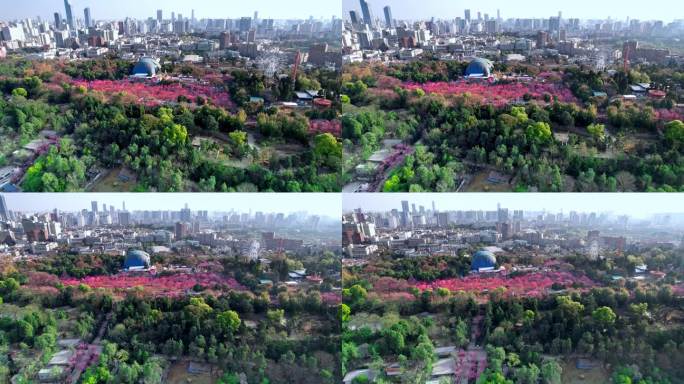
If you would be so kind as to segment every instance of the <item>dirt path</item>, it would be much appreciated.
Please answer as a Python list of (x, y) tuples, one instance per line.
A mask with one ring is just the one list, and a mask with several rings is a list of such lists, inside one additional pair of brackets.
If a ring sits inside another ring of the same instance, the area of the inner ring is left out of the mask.
[(79, 360), (73, 370), (68, 380), (69, 383), (73, 384), (77, 384), (82, 374), (88, 367), (88, 363), (92, 360), (95, 355), (100, 355), (103, 348), (101, 344), (104, 335), (106, 331), (107, 327), (113, 316), (113, 312), (109, 312), (106, 316), (96, 335), (91, 344), (87, 346), (83, 356)]

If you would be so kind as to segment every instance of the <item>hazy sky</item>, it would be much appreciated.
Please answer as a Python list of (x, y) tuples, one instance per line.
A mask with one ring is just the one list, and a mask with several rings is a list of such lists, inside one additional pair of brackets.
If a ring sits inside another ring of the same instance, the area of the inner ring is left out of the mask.
[(345, 194), (342, 199), (343, 208), (345, 212), (352, 210), (359, 207), (367, 211), (388, 211), (395, 208), (401, 210), (401, 200), (408, 200), (409, 204), (424, 205), (426, 210), (431, 208), (434, 200), (437, 210), (496, 210), (498, 202), (504, 208), (531, 211), (569, 212), (574, 210), (580, 212), (610, 212), (621, 215), (625, 214), (636, 217), (647, 217), (653, 214), (666, 213), (684, 213), (684, 193), (632, 193), (628, 194), (596, 193), (417, 193), (413, 194), (405, 193), (393, 194)]
[[(331, 18), (333, 14), (340, 18), (340, 0), (198, 0), (191, 1), (185, 0), (71, 0), (73, 11), (76, 18), (84, 18), (83, 9), (90, 6), (93, 19), (119, 19), (127, 17), (134, 17), (140, 19), (151, 17), (156, 18), (156, 9), (163, 9), (165, 19), (170, 19), (171, 12), (180, 13), (185, 17), (191, 17), (191, 10), (195, 8), (195, 15), (196, 19), (207, 18), (236, 18), (244, 16), (252, 16), (257, 10), (260, 18), (289, 19), (305, 19), (311, 16), (318, 18)], [(45, 19), (52, 21), (54, 12), (59, 12), (65, 18), (64, 0), (0, 0), (0, 20), (9, 20), (21, 18), (40, 16)]]
[[(624, 19), (629, 16), (631, 19), (671, 21), (675, 18), (684, 18), (684, 6), (681, 0), (652, 0), (648, 1), (636, 0), (584, 0), (562, 1), (536, 0), (498, 0), (476, 1), (436, 0), (368, 0), (374, 15), (384, 21), (383, 6), (390, 5), (394, 19), (407, 19), (411, 20), (435, 18), (450, 19), (457, 17), (464, 18), (464, 9), (471, 9), (471, 18), (477, 18), (477, 12), (487, 13), (492, 17), (496, 17), (496, 10), (500, 9), (502, 18), (546, 18), (557, 15), (560, 10), (564, 18), (597, 19)], [(348, 18), (349, 10), (356, 10), (360, 12), (359, 0), (342, 0), (344, 17)]]
[(117, 210), (122, 208), (122, 202), (126, 201), (126, 209), (130, 211), (137, 210), (180, 210), (187, 202), (190, 210), (227, 211), (234, 210), (244, 212), (255, 211), (286, 213), (304, 211), (313, 214), (335, 218), (341, 217), (341, 194), (329, 193), (256, 193), (252, 194), (242, 193), (23, 193), (21, 194), (3, 194), (7, 203), (9, 210), (43, 212), (57, 208), (63, 211), (78, 211), (82, 209), (91, 209), (91, 201), (97, 201), (100, 209), (103, 203), (114, 206)]

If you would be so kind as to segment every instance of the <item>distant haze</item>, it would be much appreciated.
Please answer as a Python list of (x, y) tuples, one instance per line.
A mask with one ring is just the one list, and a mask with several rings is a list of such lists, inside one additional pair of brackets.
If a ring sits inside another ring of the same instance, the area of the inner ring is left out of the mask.
[(43, 212), (50, 211), (56, 208), (62, 211), (79, 211), (83, 209), (91, 210), (91, 201), (97, 201), (100, 208), (104, 203), (117, 209), (122, 209), (122, 203), (126, 202), (126, 209), (130, 211), (141, 210), (161, 210), (178, 211), (187, 203), (191, 210), (207, 210), (211, 212), (227, 212), (233, 210), (241, 212), (257, 211), (279, 213), (288, 213), (305, 211), (310, 214), (336, 218), (340, 217), (341, 195), (332, 193), (209, 193), (24, 193), (20, 194), (3, 194), (7, 203), (9, 210), (29, 212)]
[[(231, 0), (166, 0), (162, 1), (142, 0), (73, 0), (71, 2), (75, 18), (83, 18), (83, 8), (90, 7), (94, 20), (119, 19), (130, 17), (139, 19), (156, 18), (156, 9), (162, 9), (164, 19), (170, 19), (171, 12), (180, 13), (185, 17), (189, 18), (194, 8), (196, 19), (209, 18), (227, 18), (252, 17), (257, 10), (259, 18), (288, 19), (306, 19), (310, 16), (317, 18), (330, 18), (334, 15), (341, 18), (339, 0), (295, 0), (291, 1), (269, 0), (251, 0), (247, 1)], [(58, 12), (65, 18), (64, 0), (0, 0), (0, 20), (11, 20), (39, 16), (48, 21), (52, 21), (54, 12)]]
[[(464, 9), (471, 9), (471, 18), (476, 19), (478, 11), (482, 13), (483, 19), (486, 12), (491, 17), (496, 17), (497, 8), (501, 10), (501, 18), (546, 18), (557, 15), (561, 10), (563, 18), (598, 19), (623, 19), (656, 20), (671, 21), (675, 18), (684, 18), (684, 7), (681, 0), (661, 0), (641, 1), (630, 0), (624, 1), (608, 0), (604, 1), (588, 0), (559, 1), (537, 0), (498, 0), (478, 1), (432, 0), (409, 1), (405, 0), (368, 0), (374, 17), (384, 20), (383, 7), (389, 5), (394, 19), (407, 20), (429, 19), (433, 17), (437, 19), (452, 19), (458, 17), (464, 18)], [(348, 18), (349, 10), (360, 10), (359, 0), (342, 0), (344, 17)]]
[(417, 193), (394, 193), (390, 194), (344, 194), (342, 201), (345, 212), (358, 208), (368, 211), (389, 211), (393, 209), (401, 209), (401, 200), (407, 200), (411, 204), (422, 205), (427, 209), (432, 209), (433, 200), (438, 211), (455, 210), (496, 210), (498, 203), (503, 208), (531, 211), (568, 212), (572, 211), (583, 212), (610, 212), (617, 215), (627, 215), (637, 217), (646, 218), (655, 214), (672, 213), (684, 213), (684, 194), (678, 193), (667, 194), (661, 193)]

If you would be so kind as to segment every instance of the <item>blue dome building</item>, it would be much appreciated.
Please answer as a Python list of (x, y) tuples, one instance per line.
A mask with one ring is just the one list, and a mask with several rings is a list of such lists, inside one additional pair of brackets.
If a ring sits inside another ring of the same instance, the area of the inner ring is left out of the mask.
[(126, 254), (124, 265), (124, 269), (132, 269), (149, 268), (151, 264), (150, 255), (142, 250), (129, 249)]
[(496, 257), (492, 252), (484, 250), (479, 250), (472, 256), (471, 263), (471, 270), (475, 271), (485, 268), (483, 269), (496, 268)]
[(135, 65), (131, 73), (131, 76), (138, 77), (152, 77), (156, 76), (157, 71), (161, 70), (161, 66), (158, 61), (150, 57), (142, 57)]
[(486, 59), (480, 58), (476, 58), (470, 62), (466, 69), (465, 74), (466, 77), (480, 77), (487, 78), (492, 75), (493, 66), (492, 62)]

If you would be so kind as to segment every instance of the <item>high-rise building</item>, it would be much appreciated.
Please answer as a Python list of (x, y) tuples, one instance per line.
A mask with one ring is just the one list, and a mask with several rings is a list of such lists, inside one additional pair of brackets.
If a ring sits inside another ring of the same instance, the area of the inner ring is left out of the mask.
[(118, 221), (119, 225), (124, 226), (129, 226), (131, 221), (131, 216), (130, 212), (124, 211), (118, 213)]
[(55, 12), (54, 15), (55, 29), (57, 30), (61, 30), (62, 28), (62, 18), (60, 13), (59, 12)]
[(365, 0), (360, 0), (360, 3), (363, 19), (365, 23), (370, 25), (373, 24), (372, 15), (370, 9), (369, 3)]
[(0, 195), (0, 220), (8, 220), (9, 218), (9, 213), (7, 205), (6, 206), (6, 201), (3, 195)]
[(470, 9), (465, 9), (464, 14), (465, 20), (469, 22), (470, 20), (471, 22), (471, 13)]
[(175, 225), (175, 232), (174, 230), (175, 238), (178, 240), (182, 239), (188, 236), (189, 232), (189, 224), (184, 222), (177, 222)]
[(355, 24), (359, 24), (359, 21), (357, 13), (355, 10), (352, 10), (348, 13), (350, 13), (350, 17), (352, 24), (357, 25)]
[(401, 224), (402, 226), (406, 226), (408, 225), (409, 211), (409, 202), (407, 201), (401, 201), (402, 207), (402, 211)]
[(185, 204), (185, 206), (180, 212), (180, 219), (185, 222), (190, 222), (192, 214), (191, 215), (191, 210), (189, 209), (187, 204)]
[(92, 211), (93, 213), (97, 213), (98, 211), (98, 205), (97, 201), (91, 201), (91, 205)]
[(226, 31), (222, 31), (220, 34), (219, 41), (219, 49), (223, 50), (226, 49), (231, 46), (231, 36), (230, 32)]
[(73, 18), (72, 7), (69, 0), (64, 0), (66, 15), (67, 24), (69, 25), (70, 29), (74, 30), (75, 28), (74, 20)]
[(388, 28), (392, 28), (394, 25), (392, 14), (390, 6), (386, 6), (383, 8), (385, 19), (386, 25)]
[(163, 20), (163, 12), (160, 8), (159, 10), (157, 10), (157, 20), (160, 24)]
[(92, 23), (91, 16), (90, 8), (86, 7), (84, 10), (85, 25), (86, 27), (90, 27), (92, 26), (91, 21)]
[(252, 19), (249, 17), (242, 17), (239, 21), (239, 28), (240, 32), (248, 32), (252, 27)]

